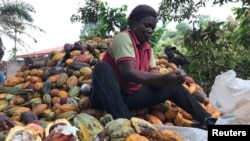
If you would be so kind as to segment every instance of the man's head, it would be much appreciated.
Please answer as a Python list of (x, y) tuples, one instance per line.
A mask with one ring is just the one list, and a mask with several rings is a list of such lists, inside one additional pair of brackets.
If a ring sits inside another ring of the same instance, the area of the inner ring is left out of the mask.
[(147, 42), (152, 34), (157, 22), (157, 15), (158, 15), (156, 11), (150, 6), (146, 5), (138, 5), (133, 9), (128, 18), (128, 22), (129, 26), (134, 32), (136, 36), (141, 43)]
[(165, 47), (164, 51), (166, 55), (170, 58), (174, 57), (174, 52), (176, 51), (176, 47), (174, 47), (169, 45)]

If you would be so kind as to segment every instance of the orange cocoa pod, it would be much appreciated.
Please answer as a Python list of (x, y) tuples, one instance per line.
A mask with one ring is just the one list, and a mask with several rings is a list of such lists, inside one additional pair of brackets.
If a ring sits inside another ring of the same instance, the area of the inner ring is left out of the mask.
[(188, 88), (188, 90), (190, 94), (194, 94), (194, 93), (197, 89), (196, 90), (196, 85), (191, 83)]
[(68, 92), (64, 90), (59, 90), (58, 95), (57, 96), (61, 98), (68, 98)]
[(59, 106), (58, 105), (59, 110), (63, 112), (72, 111), (78, 111), (78, 109), (75, 105), (71, 104), (69, 104), (65, 103), (67, 104), (63, 104)]
[(29, 87), (31, 83), (31, 81), (25, 81), (27, 82), (23, 83), (22, 88), (25, 89)]
[(170, 108), (165, 112), (164, 113), (166, 119), (169, 120), (170, 120), (176, 117), (179, 112), (179, 109), (176, 107), (172, 107)]
[(32, 76), (30, 81), (33, 83), (42, 82), (43, 82), (42, 78), (41, 78), (37, 76)]
[[(70, 52), (71, 57), (73, 57), (77, 56), (81, 54), (81, 51), (79, 50), (75, 50)], [(72, 60), (73, 60), (73, 59), (72, 58)]]
[(172, 130), (168, 129), (163, 129), (165, 130), (159, 131), (161, 132), (162, 140), (165, 141), (185, 141), (184, 137), (178, 133)]
[(74, 62), (75, 61), (71, 58), (68, 58), (65, 63), (68, 65)]
[(11, 77), (7, 79), (4, 83), (5, 86), (14, 86), (23, 82), (24, 80), (24, 78), (22, 77)]
[(167, 67), (174, 69), (172, 70), (177, 70), (179, 68), (173, 63), (169, 62), (167, 65)]
[(145, 117), (145, 120), (150, 122), (150, 123), (159, 125), (163, 125), (163, 122), (157, 117), (151, 114), (147, 114)]
[(42, 82), (37, 82), (36, 84), (35, 82), (33, 89), (36, 91), (40, 91), (42, 88), (44, 83)]
[(28, 75), (25, 77), (25, 81), (31, 81), (32, 75)]
[(11, 117), (11, 119), (15, 121), (20, 121), (21, 119), (21, 114), (16, 114)]
[(141, 135), (137, 133), (132, 133), (128, 135), (125, 139), (125, 141), (149, 141), (149, 139), (144, 136)]
[(44, 74), (44, 70), (40, 69), (38, 69), (36, 73), (37, 76), (42, 77)]
[(51, 75), (49, 78), (49, 79), (52, 83), (56, 83), (57, 80), (59, 76), (59, 74), (53, 74), (55, 75)]
[(20, 105), (26, 102), (24, 98), (20, 96), (17, 96), (13, 98), (14, 100), (14, 104), (16, 105)]
[(160, 64), (165, 64), (163, 65), (167, 66), (169, 62), (168, 61), (167, 59), (162, 58), (160, 59), (159, 60)]
[(43, 111), (47, 109), (48, 107), (48, 105), (46, 104), (38, 104), (40, 105), (36, 105), (36, 106), (32, 108), (32, 112), (36, 115), (39, 115), (43, 113)]
[(55, 97), (52, 98), (52, 104), (55, 105), (56, 103), (60, 103), (60, 97), (55, 96)]
[(211, 112), (211, 116), (214, 118), (218, 118), (223, 115), (222, 112), (216, 111), (212, 113)]
[(155, 116), (163, 122), (165, 122), (166, 119), (164, 113), (160, 110), (154, 110), (150, 112), (152, 113), (151, 114)]

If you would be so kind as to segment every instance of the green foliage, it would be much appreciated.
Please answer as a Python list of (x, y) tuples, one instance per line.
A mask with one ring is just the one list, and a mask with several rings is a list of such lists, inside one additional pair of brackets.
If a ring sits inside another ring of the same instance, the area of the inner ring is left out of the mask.
[[(198, 12), (199, 8), (204, 7), (207, 5), (205, 4), (209, 1), (203, 0), (198, 0), (200, 1), (194, 0), (162, 0), (159, 7), (159, 19), (163, 21), (163, 22), (172, 21), (183, 22), (181, 21), (187, 20), (192, 22), (193, 19), (197, 19), (198, 16), (199, 18), (199, 14)], [(214, 0), (213, 3), (215, 5), (219, 5), (221, 6), (228, 3), (235, 3), (240, 1), (238, 0)], [(243, 5), (249, 5), (250, 2), (245, 0), (242, 0)]]
[(15, 45), (12, 50), (11, 54), (14, 55), (9, 59), (15, 59), (17, 50), (18, 50), (17, 44), (22, 46), (23, 47), (31, 47), (23, 41), (18, 35), (22, 36), (23, 34), (31, 39), (36, 43), (37, 41), (33, 36), (26, 32), (24, 31), (28, 28), (31, 28), (37, 30), (41, 32), (45, 32), (44, 30), (37, 26), (32, 23), (33, 21), (31, 14), (36, 12), (33, 6), (21, 0), (13, 1), (6, 0), (2, 0), (0, 3), (0, 34), (9, 38), (14, 41)]
[[(192, 32), (188, 32), (185, 36), (184, 41), (185, 47), (187, 48), (189, 56), (192, 62), (187, 69), (187, 73), (195, 79), (198, 84), (202, 85), (207, 92), (209, 92), (214, 81), (216, 76), (223, 72), (225, 72), (231, 69), (235, 70), (239, 77), (243, 79), (248, 79), (250, 72), (249, 66), (250, 64), (249, 59), (250, 51), (246, 50), (246, 48), (242, 45), (234, 46), (235, 37), (230, 33), (232, 32), (228, 32), (228, 28), (229, 24), (221, 22), (221, 23), (214, 22), (210, 22), (205, 29), (201, 29), (193, 30)], [(238, 30), (235, 26), (234, 31)], [(240, 55), (244, 52), (244, 56)]]
[(98, 7), (100, 3), (99, 0), (86, 0), (85, 2), (85, 6), (83, 7), (78, 7), (80, 8), (76, 11), (82, 15), (73, 14), (70, 19), (72, 23), (73, 22), (78, 22), (87, 23), (91, 23), (95, 24), (98, 23), (98, 17), (99, 7)]
[(127, 27), (127, 20), (125, 12), (127, 11), (127, 6), (125, 5), (119, 8), (110, 8), (106, 2), (101, 2), (99, 6), (100, 10), (98, 17), (99, 24), (100, 22), (102, 26), (101, 27), (98, 31), (97, 29), (98, 35), (100, 35), (102, 37), (106, 37), (111, 35), (115, 33), (126, 29)]
[(126, 16), (125, 12), (127, 11), (127, 6), (125, 5), (119, 8), (112, 8), (108, 6), (107, 2), (103, 2), (96, 0), (87, 0), (85, 6), (78, 9), (78, 13), (80, 13), (80, 15), (72, 15), (71, 17), (71, 21), (74, 22), (82, 22), (84, 25), (81, 33), (82, 33), (81, 37), (83, 37), (91, 35), (95, 35), (103, 38), (111, 36), (115, 33), (123, 30), (127, 28), (127, 23)]

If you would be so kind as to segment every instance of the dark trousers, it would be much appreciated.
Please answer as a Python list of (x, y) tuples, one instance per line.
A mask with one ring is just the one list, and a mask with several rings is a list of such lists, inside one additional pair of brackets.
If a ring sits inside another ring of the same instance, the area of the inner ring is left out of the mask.
[(128, 94), (124, 93), (120, 87), (114, 72), (110, 66), (106, 63), (101, 62), (101, 63), (96, 64), (94, 69), (92, 73), (93, 90), (90, 96), (91, 101), (94, 108), (101, 110), (106, 110), (106, 112), (112, 115), (115, 119), (120, 118), (124, 118), (131, 119), (130, 111), (135, 110), (141, 110), (139, 109), (150, 107), (156, 104), (162, 103), (167, 99), (173, 102), (181, 108), (193, 116), (194, 119), (202, 124), (205, 118), (212, 116), (204, 110), (198, 102), (182, 85), (174, 86), (167, 86), (163, 88), (155, 88), (147, 85), (143, 85), (141, 89), (136, 92), (132, 94)]

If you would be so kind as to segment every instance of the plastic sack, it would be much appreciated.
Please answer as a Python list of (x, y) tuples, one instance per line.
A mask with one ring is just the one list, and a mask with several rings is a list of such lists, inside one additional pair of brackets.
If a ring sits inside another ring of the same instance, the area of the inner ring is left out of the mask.
[[(241, 125), (242, 124), (250, 123), (250, 117), (249, 119), (250, 112), (248, 109), (250, 105), (250, 80), (244, 80), (236, 77), (236, 74), (234, 70), (230, 70), (217, 76), (209, 94), (209, 100), (212, 105), (216, 108), (224, 113), (225, 113), (225, 117), (221, 117), (216, 123), (216, 124), (221, 123), (239, 124), (241, 119)], [(243, 119), (244, 122), (242, 122)]]

